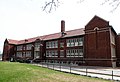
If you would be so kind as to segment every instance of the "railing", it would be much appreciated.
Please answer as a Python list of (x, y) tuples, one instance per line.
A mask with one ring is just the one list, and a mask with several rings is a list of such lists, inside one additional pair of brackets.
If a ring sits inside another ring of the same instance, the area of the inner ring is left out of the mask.
[(106, 69), (101, 69), (87, 68), (78, 66), (74, 66), (69, 64), (62, 64), (58, 63), (60, 64), (56, 63), (48, 63), (40, 62), (42, 63), (34, 64), (35, 65), (39, 65), (37, 66), (45, 67), (51, 69), (60, 71), (74, 74), (87, 76), (99, 78), (105, 79), (114, 80), (120, 81), (120, 69), (118, 70), (113, 70), (115, 71), (107, 69), (105, 70)]

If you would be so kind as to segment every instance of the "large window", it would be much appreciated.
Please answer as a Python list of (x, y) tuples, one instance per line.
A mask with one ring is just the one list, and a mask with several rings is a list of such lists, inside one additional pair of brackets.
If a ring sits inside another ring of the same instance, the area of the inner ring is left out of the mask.
[(111, 51), (112, 57), (116, 57), (115, 47), (112, 45), (111, 47)]
[(36, 42), (38, 43), (35, 43), (35, 48), (34, 46), (35, 50), (35, 51), (39, 51), (40, 49), (40, 42)]
[(22, 57), (22, 52), (17, 52), (16, 56), (18, 57)]
[(78, 44), (79, 46), (83, 46), (83, 38), (79, 38), (78, 40)]
[(64, 48), (64, 42), (61, 42), (60, 44), (60, 48)]
[(83, 57), (83, 49), (68, 49), (70, 50), (66, 50), (66, 57)]
[(58, 57), (58, 53), (57, 50), (47, 50), (46, 53), (46, 57)]
[(58, 41), (48, 41), (50, 42), (46, 42), (46, 48), (58, 48)]
[(60, 50), (60, 57), (64, 57), (64, 50)]
[(26, 57), (31, 57), (31, 52), (29, 51), (26, 52)]
[(24, 46), (20, 45), (18, 46), (17, 47), (17, 51), (22, 50), (22, 47)]
[(40, 52), (34, 52), (34, 58), (39, 58), (40, 56)]
[(23, 53), (23, 57), (26, 57), (26, 53), (24, 51)]
[(27, 44), (26, 47), (27, 50), (31, 50), (32, 44)]
[(68, 47), (81, 46), (83, 46), (83, 37), (79, 38), (69, 39), (66, 40), (67, 44), (67, 48)]
[(115, 35), (114, 37), (113, 33), (111, 33), (111, 43), (114, 44), (115, 44)]

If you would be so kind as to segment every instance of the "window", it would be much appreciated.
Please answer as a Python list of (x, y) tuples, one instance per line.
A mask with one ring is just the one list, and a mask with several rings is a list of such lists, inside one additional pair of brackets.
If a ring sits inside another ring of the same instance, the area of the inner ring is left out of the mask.
[(75, 46), (78, 46), (78, 39), (75, 39)]
[(51, 50), (51, 56), (54, 57), (54, 51)]
[(22, 52), (17, 52), (16, 56), (18, 57), (22, 57)]
[(75, 57), (78, 57), (78, 49), (76, 49), (75, 52)]
[(46, 57), (58, 57), (58, 53), (57, 50), (47, 50), (46, 53)]
[(83, 46), (83, 38), (79, 38), (78, 40), (78, 44), (79, 46)]
[(23, 53), (23, 57), (26, 57), (26, 53), (24, 51)]
[(50, 42), (46, 42), (46, 48), (58, 48), (58, 41), (48, 41)]
[(83, 49), (68, 49), (70, 50), (66, 50), (66, 54), (67, 56), (65, 57), (83, 57)]
[(60, 50), (60, 57), (64, 57), (64, 50)]
[(27, 44), (26, 47), (27, 50), (31, 50), (32, 44)]
[(70, 57), (70, 50), (66, 50), (66, 53), (67, 57)]
[(55, 57), (58, 57), (58, 53), (56, 49), (55, 52)]
[(40, 52), (36, 52), (35, 50), (34, 54), (34, 58), (39, 58), (40, 56)]
[[(51, 48), (54, 48), (54, 43), (55, 42), (51, 41)], [(51, 59), (51, 61), (52, 61), (52, 60)]]
[(79, 38), (69, 39), (66, 40), (67, 46), (68, 47), (81, 46), (83, 46), (83, 37)]
[(60, 48), (63, 48), (64, 47), (64, 43), (62, 41), (60, 44)]
[(26, 57), (31, 57), (31, 52), (29, 51), (26, 52)]
[(116, 53), (115, 55), (116, 51), (115, 53), (115, 48), (112, 44), (111, 49), (111, 51), (112, 57), (116, 57)]
[(68, 38), (67, 43), (67, 47), (70, 47), (70, 40)]
[(52, 48), (52, 44), (53, 43), (49, 42), (49, 48)]
[(58, 43), (59, 42), (55, 41), (55, 48), (58, 48)]
[(71, 57), (74, 57), (74, 50), (72, 48), (71, 53)]
[(46, 44), (46, 48), (49, 48), (49, 45), (48, 47), (49, 43), (47, 41)]
[(83, 49), (79, 49), (78, 51), (78, 55), (79, 57), (83, 57)]
[(40, 43), (38, 42), (36, 43), (35, 44), (35, 51), (39, 51), (40, 47)]
[(24, 51), (26, 48), (24, 44), (23, 49)]
[(71, 47), (75, 46), (74, 45), (74, 39), (71, 39)]
[(46, 51), (46, 57), (49, 57), (49, 51)]
[(23, 45), (22, 47), (22, 45), (18, 46), (17, 47), (17, 51), (22, 50)]
[(114, 37), (113, 33), (111, 33), (111, 43), (115, 44), (115, 35)]

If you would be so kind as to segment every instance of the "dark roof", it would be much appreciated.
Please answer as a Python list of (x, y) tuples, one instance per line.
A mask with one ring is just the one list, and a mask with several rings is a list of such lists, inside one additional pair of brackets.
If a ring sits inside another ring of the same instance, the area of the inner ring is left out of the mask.
[(85, 34), (84, 29), (85, 28), (80, 28), (82, 29), (77, 29), (63, 32), (66, 34), (63, 36), (62, 37), (61, 32), (47, 35), (35, 37), (27, 39), (21, 40), (16, 40), (8, 39), (8, 42), (11, 44), (19, 44), (30, 43), (36, 41), (38, 39), (42, 40), (46, 41), (44, 40), (49, 40), (61, 38), (68, 37), (76, 36), (83, 35)]

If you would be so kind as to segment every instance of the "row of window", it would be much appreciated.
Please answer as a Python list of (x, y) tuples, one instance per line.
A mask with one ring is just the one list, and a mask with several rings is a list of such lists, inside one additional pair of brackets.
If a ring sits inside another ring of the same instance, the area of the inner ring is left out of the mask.
[[(83, 46), (83, 37), (79, 38), (69, 39), (66, 40), (67, 44), (67, 47), (82, 46)], [(58, 48), (58, 41), (49, 41), (51, 42), (46, 42), (46, 48)], [(61, 42), (60, 44), (60, 48), (64, 47), (64, 42)]]
[[(35, 43), (34, 47), (36, 51), (39, 51), (40, 47), (40, 43)], [(25, 50), (25, 46), (21, 45), (19, 46), (17, 46), (17, 51), (21, 50)], [(31, 50), (32, 48), (32, 44), (27, 44), (26, 46), (26, 50)]]
[[(17, 46), (17, 51), (21, 50), (25, 50), (25, 46), (21, 45), (19, 46)], [(26, 46), (26, 50), (31, 50), (32, 46), (32, 44), (27, 44)]]
[(31, 52), (29, 51), (27, 52), (23, 52), (23, 53), (21, 52), (17, 52), (16, 56), (19, 57), (31, 57)]
[[(69, 39), (66, 40), (67, 46), (68, 47), (81, 46), (83, 46), (83, 37), (79, 38)], [(58, 48), (58, 41), (49, 41), (51, 42), (46, 42), (46, 48)], [(44, 46), (39, 43), (35, 43), (34, 47), (35, 49), (35, 51), (39, 51), (40, 47), (40, 46)], [(21, 46), (17, 46), (17, 51), (22, 50), (22, 49), (25, 50), (25, 45), (23, 48), (23, 45), (19, 45)], [(32, 46), (32, 44), (27, 44), (26, 46), (26, 50), (31, 50)], [(61, 49), (63, 46), (64, 48), (64, 42), (63, 42), (61, 43), (60, 44)]]
[(49, 41), (51, 42), (46, 42), (46, 48), (58, 48), (58, 41)]
[(79, 38), (69, 39), (67, 41), (67, 47), (79, 46), (83, 46), (83, 37)]
[(70, 50), (66, 50), (66, 57), (83, 57), (83, 49), (68, 49)]
[(46, 57), (58, 57), (58, 51), (56, 50), (47, 50), (46, 53)]
[[(66, 57), (83, 57), (83, 49), (68, 49), (70, 50), (66, 50)], [(47, 50), (46, 53), (46, 57), (58, 57), (58, 51), (56, 50)], [(15, 56), (20, 57), (31, 57), (31, 52), (29, 51), (25, 52), (21, 53), (23, 52), (17, 52), (17, 55)], [(64, 57), (64, 50), (60, 50), (60, 57)], [(35, 52), (34, 56), (35, 54), (35, 57), (37, 57), (39, 56), (39, 52)]]
[[(66, 57), (83, 57), (83, 49), (68, 49), (70, 50), (66, 50)], [(58, 57), (58, 51), (56, 50), (47, 50), (46, 53), (46, 57)], [(60, 57), (64, 57), (64, 50), (60, 50)]]

